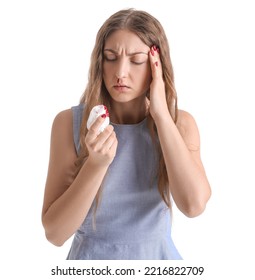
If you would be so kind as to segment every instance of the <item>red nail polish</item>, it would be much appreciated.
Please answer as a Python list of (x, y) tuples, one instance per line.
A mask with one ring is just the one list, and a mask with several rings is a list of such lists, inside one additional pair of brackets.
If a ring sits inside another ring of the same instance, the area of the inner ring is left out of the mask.
[(105, 119), (107, 115), (106, 114), (104, 114), (102, 115), (100, 116)]
[(152, 56), (154, 56), (154, 52), (152, 48), (151, 51)]
[(153, 48), (156, 52), (157, 48), (154, 44)]
[(157, 68), (158, 66), (158, 62), (156, 60), (155, 65)]
[(160, 53), (159, 47), (158, 49), (157, 47), (157, 52)]
[(106, 112), (107, 113), (105, 113), (108, 118), (109, 116), (109, 112), (106, 106), (104, 104), (104, 108)]

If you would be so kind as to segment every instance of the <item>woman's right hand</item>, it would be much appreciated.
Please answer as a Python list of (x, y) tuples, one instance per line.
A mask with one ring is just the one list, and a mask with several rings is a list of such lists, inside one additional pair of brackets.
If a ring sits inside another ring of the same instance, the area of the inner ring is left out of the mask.
[(109, 166), (115, 157), (118, 143), (117, 139), (116, 134), (112, 125), (108, 125), (100, 134), (99, 129), (101, 125), (104, 121), (104, 116), (99, 116), (96, 120), (91, 126), (85, 138), (85, 143), (88, 149), (89, 155), (87, 160), (94, 165), (99, 166)]

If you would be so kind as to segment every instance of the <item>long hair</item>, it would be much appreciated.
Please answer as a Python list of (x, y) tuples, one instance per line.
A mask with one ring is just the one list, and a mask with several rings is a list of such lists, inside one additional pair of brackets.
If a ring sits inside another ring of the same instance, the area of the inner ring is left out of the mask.
[[(91, 109), (96, 105), (103, 104), (109, 107), (110, 103), (110, 97), (103, 82), (103, 52), (105, 43), (107, 39), (114, 31), (120, 30), (127, 30), (136, 34), (147, 46), (151, 47), (155, 44), (160, 50), (160, 57), (162, 66), (163, 78), (165, 85), (165, 94), (169, 112), (174, 122), (176, 123), (178, 110), (177, 109), (177, 97), (174, 82), (174, 76), (173, 69), (170, 57), (170, 52), (168, 42), (163, 28), (158, 20), (146, 12), (133, 9), (125, 9), (117, 12), (108, 18), (99, 30), (97, 34), (95, 45), (92, 53), (87, 86), (79, 102), (85, 104), (83, 118), (80, 130), (80, 143), (81, 147), (77, 162), (77, 174), (88, 155), (88, 151), (84, 140), (87, 133), (86, 123)], [(170, 191), (168, 184), (168, 179), (166, 167), (162, 151), (159, 144), (158, 148), (159, 152), (158, 187), (159, 193), (167, 206), (171, 209)], [(157, 129), (152, 117), (149, 114), (148, 119), (148, 127), (149, 127), (152, 139), (155, 140), (157, 133)], [(96, 196), (96, 210), (100, 197), (100, 188)], [(147, 98), (150, 99), (149, 92)], [(155, 143), (158, 141), (152, 141)]]

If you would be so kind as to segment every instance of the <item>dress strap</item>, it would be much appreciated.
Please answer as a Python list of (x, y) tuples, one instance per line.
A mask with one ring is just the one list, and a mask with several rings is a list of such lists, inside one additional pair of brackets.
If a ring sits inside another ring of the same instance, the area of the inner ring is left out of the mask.
[(73, 116), (73, 137), (76, 151), (77, 155), (79, 154), (80, 146), (80, 129), (82, 121), (83, 112), (84, 108), (84, 105), (82, 104), (77, 105), (79, 106), (75, 106), (71, 107)]

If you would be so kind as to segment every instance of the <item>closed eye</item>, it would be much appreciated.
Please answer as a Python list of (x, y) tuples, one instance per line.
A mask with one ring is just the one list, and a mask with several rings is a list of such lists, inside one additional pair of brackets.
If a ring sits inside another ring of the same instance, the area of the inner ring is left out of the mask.
[[(138, 52), (140, 53), (136, 53), (129, 55), (128, 54), (131, 63), (135, 65), (141, 65), (147, 62), (148, 60), (148, 55), (146, 53), (142, 53)], [(119, 55), (116, 53), (110, 50), (105, 50), (104, 56), (104, 60), (108, 62), (114, 62), (118, 60), (119, 59)]]
[(144, 64), (146, 61), (139, 62), (137, 61), (131, 61), (133, 64), (138, 65)]
[(104, 59), (107, 61), (116, 61), (117, 59), (117, 57), (115, 56), (104, 56)]
[[(112, 57), (104, 56), (105, 61), (112, 62), (117, 61), (118, 58), (116, 57)], [(140, 61), (130, 60), (132, 64), (139, 65), (141, 65), (145, 63), (147, 61)]]
[(140, 65), (146, 63), (148, 60), (148, 56), (146, 54), (140, 53), (138, 54), (132, 55), (130, 60), (131, 60), (132, 63), (136, 65)]

